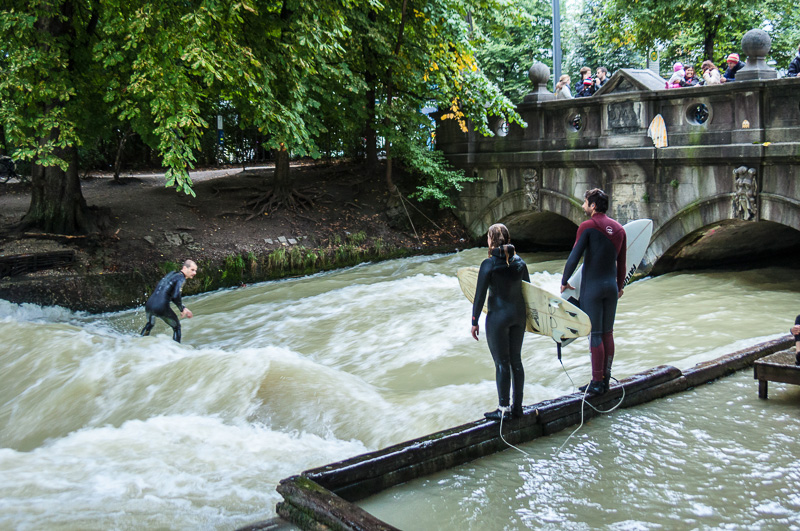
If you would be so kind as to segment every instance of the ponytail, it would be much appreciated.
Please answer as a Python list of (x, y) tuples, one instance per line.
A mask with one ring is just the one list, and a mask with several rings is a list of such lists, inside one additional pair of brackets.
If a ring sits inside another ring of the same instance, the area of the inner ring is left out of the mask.
[(501, 248), (505, 256), (507, 265), (510, 265), (510, 259), (514, 257), (515, 253), (515, 247), (511, 244), (505, 244), (507, 245), (502, 245)]

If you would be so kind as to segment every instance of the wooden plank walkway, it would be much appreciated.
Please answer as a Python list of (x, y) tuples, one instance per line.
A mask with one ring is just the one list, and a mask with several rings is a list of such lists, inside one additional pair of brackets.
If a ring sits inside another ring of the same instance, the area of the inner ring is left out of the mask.
[(770, 381), (800, 385), (800, 365), (796, 365), (795, 348), (783, 351), (765, 357), (754, 362), (754, 378), (759, 381), (759, 388), (758, 395), (760, 399), (768, 399), (768, 382)]

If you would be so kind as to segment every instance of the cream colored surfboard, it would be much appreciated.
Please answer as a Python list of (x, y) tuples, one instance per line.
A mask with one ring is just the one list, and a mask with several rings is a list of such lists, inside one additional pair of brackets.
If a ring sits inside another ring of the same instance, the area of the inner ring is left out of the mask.
[[(523, 297), (525, 301), (527, 315), (526, 330), (533, 333), (550, 337), (559, 343), (566, 339), (582, 337), (589, 335), (591, 328), (590, 318), (576, 306), (557, 296), (527, 282), (523, 281), (522, 285)], [(474, 301), (477, 284), (479, 269), (475, 267), (464, 267), (457, 270), (457, 277), (462, 291), (470, 302)], [(487, 313), (487, 305), (484, 304), (483, 312)]]

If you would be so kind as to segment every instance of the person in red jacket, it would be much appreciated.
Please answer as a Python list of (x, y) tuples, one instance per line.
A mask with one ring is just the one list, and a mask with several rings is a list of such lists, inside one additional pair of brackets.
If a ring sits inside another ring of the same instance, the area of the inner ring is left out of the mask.
[(603, 190), (596, 188), (586, 192), (583, 210), (591, 218), (579, 225), (574, 246), (567, 260), (562, 278), (561, 292), (574, 288), (568, 282), (582, 255), (584, 260), (580, 296), (580, 307), (590, 318), (592, 325), (590, 340), (592, 379), (590, 383), (578, 389), (589, 394), (602, 394), (608, 391), (614, 354), (613, 328), (618, 298), (622, 296), (626, 273), (626, 235), (622, 225), (606, 215), (609, 202), (607, 194)]

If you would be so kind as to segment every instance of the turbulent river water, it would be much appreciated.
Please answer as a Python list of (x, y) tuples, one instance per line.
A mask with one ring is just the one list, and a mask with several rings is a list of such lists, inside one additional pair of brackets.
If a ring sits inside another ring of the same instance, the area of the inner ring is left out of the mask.
[[(476, 248), (452, 255), (410, 258), (186, 298), (195, 318), (183, 322), (184, 344), (175, 344), (163, 322), (145, 339), (136, 335), (145, 322), (142, 309), (97, 316), (0, 300), (0, 529), (231, 529), (275, 515), (277, 481), (307, 469), (477, 419), (496, 406), (494, 370), (484, 337), (477, 343), (469, 335), (471, 306), (460, 292), (454, 273), (459, 266), (478, 265), (487, 251)], [(449, 529), (586, 528), (610, 525), (624, 529), (687, 526), (723, 525), (730, 514), (741, 514), (743, 526), (754, 525), (754, 515), (767, 514), (781, 524), (800, 525), (798, 396), (790, 386), (771, 385), (769, 401), (758, 401), (750, 372), (679, 396), (590, 421), (555, 458), (551, 455), (569, 435), (569, 430), (526, 445), (530, 458), (510, 450), (431, 479), (421, 480), (364, 502), (369, 511), (404, 529)], [(797, 271), (778, 267), (746, 271), (669, 274), (632, 283), (620, 302), (616, 324), (615, 376), (621, 377), (664, 363), (683, 368), (786, 333), (799, 309)], [(563, 370), (551, 339), (528, 334), (522, 351), (526, 373), (525, 404), (564, 395), (590, 378), (586, 339), (565, 347)], [(534, 283), (556, 293), (565, 256), (553, 254), (524, 255)]]

